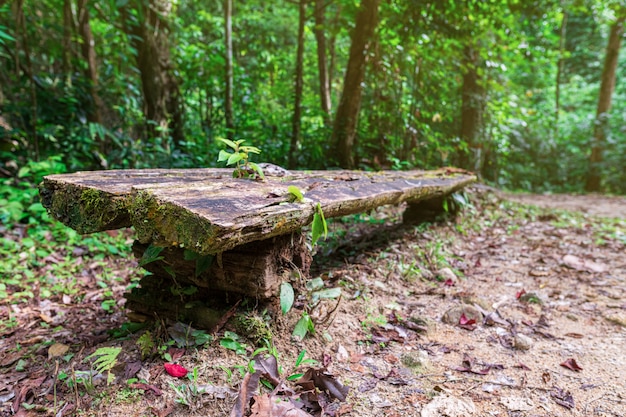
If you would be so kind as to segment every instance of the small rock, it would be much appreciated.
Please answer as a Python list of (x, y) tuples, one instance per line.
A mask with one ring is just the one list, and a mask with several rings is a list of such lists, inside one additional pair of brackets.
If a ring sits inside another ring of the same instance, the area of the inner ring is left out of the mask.
[(513, 345), (515, 349), (522, 350), (529, 350), (533, 344), (533, 340), (529, 337), (523, 334), (516, 334), (514, 337), (514, 341)]
[(475, 415), (476, 411), (476, 407), (471, 399), (464, 399), (446, 395), (441, 395), (436, 397), (429, 403), (424, 406), (421, 411), (421, 417), (440, 417), (444, 416), (449, 417), (465, 417)]
[(442, 279), (443, 281), (450, 280), (453, 282), (457, 282), (457, 277), (451, 268), (446, 267), (441, 269), (436, 272), (436, 275)]
[(626, 327), (626, 315), (622, 314), (611, 314), (613, 315), (609, 315), (605, 316), (605, 319), (610, 322), (618, 325), (624, 327)]
[(517, 397), (502, 397), (499, 402), (506, 407), (510, 411), (530, 411), (535, 407), (533, 402), (529, 398)]
[(415, 370), (422, 371), (426, 369), (430, 366), (431, 362), (427, 351), (422, 350), (415, 352), (407, 352), (402, 354), (400, 358), (401, 363), (408, 368)]
[(461, 317), (463, 314), (468, 320), (474, 319), (477, 323), (481, 323), (483, 319), (482, 313), (476, 308), (470, 305), (459, 305), (451, 308), (444, 313), (442, 320), (445, 323), (453, 325), (458, 325)]
[(460, 299), (462, 303), (470, 305), (475, 305), (481, 308), (487, 312), (491, 311), (492, 307), (491, 303), (487, 300), (479, 297), (467, 296), (465, 297), (461, 297)]
[(349, 354), (347, 350), (343, 345), (339, 345), (337, 349), (337, 354), (336, 358), (337, 362), (346, 362), (349, 358)]

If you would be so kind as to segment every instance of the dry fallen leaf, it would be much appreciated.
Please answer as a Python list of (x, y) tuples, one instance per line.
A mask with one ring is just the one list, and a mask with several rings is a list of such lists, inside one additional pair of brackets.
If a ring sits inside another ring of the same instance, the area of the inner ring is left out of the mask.
[(571, 358), (569, 359), (559, 365), (561, 366), (570, 369), (570, 370), (578, 372), (583, 370), (583, 368), (579, 366), (575, 360), (576, 359)]
[(68, 352), (70, 347), (66, 345), (59, 343), (55, 343), (49, 347), (48, 352), (48, 358), (50, 359), (62, 356)]

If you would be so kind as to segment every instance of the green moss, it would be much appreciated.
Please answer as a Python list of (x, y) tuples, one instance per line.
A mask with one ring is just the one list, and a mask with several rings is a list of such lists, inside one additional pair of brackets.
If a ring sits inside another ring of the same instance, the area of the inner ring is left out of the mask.
[(144, 243), (151, 243), (166, 246), (177, 246), (181, 245), (188, 249), (203, 255), (214, 254), (219, 251), (217, 247), (218, 239), (215, 234), (215, 230), (208, 220), (172, 203), (162, 202), (146, 191), (141, 191), (134, 195), (129, 205), (129, 212), (137, 233), (138, 240)]
[(247, 313), (242, 313), (235, 315), (234, 325), (235, 323), (236, 332), (240, 334), (245, 334), (247, 338), (254, 342), (258, 346), (262, 345), (266, 342), (271, 342), (273, 335), (267, 321), (267, 317), (256, 312), (249, 312)]

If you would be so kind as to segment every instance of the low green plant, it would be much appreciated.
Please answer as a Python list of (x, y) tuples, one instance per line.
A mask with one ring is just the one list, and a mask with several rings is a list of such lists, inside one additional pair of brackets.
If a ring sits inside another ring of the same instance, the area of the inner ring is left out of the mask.
[(93, 353), (85, 358), (85, 360), (93, 359), (92, 366), (95, 371), (102, 374), (106, 372), (107, 378), (107, 385), (113, 382), (115, 376), (111, 371), (117, 364), (117, 359), (122, 349), (117, 347), (100, 347)]
[(183, 383), (179, 385), (170, 382), (170, 387), (174, 390), (176, 397), (175, 401), (180, 404), (189, 407), (193, 412), (202, 406), (202, 395), (206, 392), (198, 384), (198, 371), (197, 367), (194, 367), (193, 371), (187, 375), (189, 383)]
[(235, 178), (264, 179), (264, 174), (262, 169), (255, 163), (250, 161), (250, 154), (260, 154), (261, 150), (254, 146), (243, 145), (245, 140), (232, 141), (224, 138), (217, 138), (217, 140), (229, 147), (231, 151), (223, 150), (225, 149), (220, 150), (218, 157), (218, 162), (226, 162), (226, 166), (234, 166), (233, 177)]
[[(325, 288), (324, 281), (318, 277), (306, 282), (306, 296), (307, 302), (301, 316), (294, 329), (292, 335), (298, 340), (302, 340), (309, 334), (315, 334), (315, 327), (316, 323), (325, 323), (336, 308), (336, 306), (328, 313), (323, 317), (312, 318), (312, 314), (318, 308), (322, 300), (337, 300), (337, 306), (341, 297), (341, 289), (337, 287), (329, 288)], [(295, 298), (294, 290), (290, 283), (286, 282), (281, 284), (280, 302), (282, 314), (287, 314), (292, 308)]]
[(224, 336), (220, 341), (220, 346), (224, 347), (235, 352), (240, 355), (246, 355), (247, 351), (247, 345), (241, 342), (239, 335), (233, 332), (229, 331), (225, 331)]

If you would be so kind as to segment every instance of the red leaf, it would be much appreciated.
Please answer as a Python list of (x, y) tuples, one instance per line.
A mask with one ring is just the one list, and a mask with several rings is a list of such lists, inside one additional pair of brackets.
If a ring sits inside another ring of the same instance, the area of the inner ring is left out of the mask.
[(164, 365), (166, 372), (170, 375), (179, 378), (187, 376), (188, 370), (182, 366), (178, 364), (169, 363), (165, 363)]
[(578, 372), (583, 370), (583, 368), (579, 366), (575, 360), (576, 359), (571, 358), (569, 359), (559, 365), (574, 371)]
[(467, 318), (464, 313), (462, 313), (459, 319), (459, 327), (460, 327), (467, 330), (473, 331), (476, 327), (476, 320)]
[(444, 283), (445, 286), (454, 286), (455, 284), (454, 280), (450, 278), (448, 278)]
[(459, 324), (462, 325), (471, 325), (476, 324), (476, 320), (474, 319), (469, 319), (464, 315), (466, 314), (462, 313), (459, 320)]
[(522, 295), (526, 294), (525, 288), (521, 290), (516, 293), (516, 299), (519, 299)]

